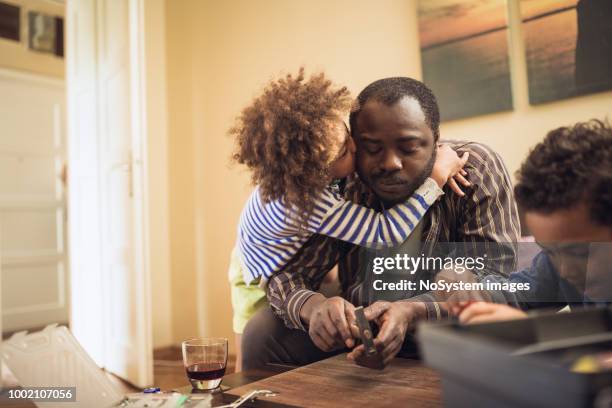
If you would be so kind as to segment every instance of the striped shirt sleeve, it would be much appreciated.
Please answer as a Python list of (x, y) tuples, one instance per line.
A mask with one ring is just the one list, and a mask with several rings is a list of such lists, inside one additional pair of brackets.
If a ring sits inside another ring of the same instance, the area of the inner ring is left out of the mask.
[(473, 244), (473, 252), (475, 256), (481, 255), (483, 245), (486, 250), (487, 256), (487, 267), (478, 274), (477, 278), (481, 280), (490, 275), (506, 277), (516, 269), (516, 263), (517, 243), (521, 237), (519, 217), (510, 177), (500, 156), (489, 148), (478, 144), (471, 144), (469, 164), (476, 170), (468, 169), (474, 187), (474, 191), (465, 202), (463, 222), (459, 229), (459, 241)]
[(273, 275), (267, 284), (266, 292), (272, 311), (281, 319), (287, 327), (292, 329), (307, 330), (300, 318), (300, 311), (303, 305), (319, 288), (324, 277), (338, 262), (340, 255), (336, 243), (339, 242), (330, 237), (314, 234), (302, 247), (291, 261), (283, 270)]
[(312, 232), (328, 236), (361, 246), (376, 247), (388, 247), (400, 244), (409, 236), (434, 202), (444, 193), (432, 178), (428, 178), (415, 192), (411, 197), (404, 202), (382, 212), (345, 200), (327, 190), (318, 202), (316, 208), (322, 215), (313, 214), (315, 223), (309, 227)]

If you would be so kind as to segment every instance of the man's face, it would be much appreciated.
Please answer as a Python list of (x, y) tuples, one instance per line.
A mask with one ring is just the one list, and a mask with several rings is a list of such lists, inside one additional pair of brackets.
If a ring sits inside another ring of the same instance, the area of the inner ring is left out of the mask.
[(385, 204), (396, 204), (409, 198), (413, 193), (431, 173), (435, 159), (435, 146), (433, 133), (427, 124), (424, 113), (417, 100), (407, 97), (390, 106), (374, 100), (367, 101), (357, 118), (353, 132), (357, 147), (356, 158), (357, 171), (360, 177), (376, 194)]
[(587, 294), (593, 299), (602, 299), (612, 293), (612, 277), (610, 267), (612, 263), (612, 227), (600, 225), (591, 220), (588, 206), (583, 203), (571, 208), (554, 211), (550, 213), (544, 213), (529, 211), (525, 213), (525, 219), (529, 229), (543, 249), (547, 254), (560, 275), (575, 286), (579, 291)]

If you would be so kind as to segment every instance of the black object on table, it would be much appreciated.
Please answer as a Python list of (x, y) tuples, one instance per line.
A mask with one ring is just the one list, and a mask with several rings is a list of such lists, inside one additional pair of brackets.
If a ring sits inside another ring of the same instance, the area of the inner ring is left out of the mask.
[(612, 350), (612, 339), (609, 335), (612, 331), (612, 308), (601, 307), (566, 313), (542, 313), (525, 319), (470, 325), (461, 325), (457, 323), (424, 323), (419, 326), (419, 341), (426, 364), (440, 372), (445, 406), (457, 408), (480, 406), (511, 407), (585, 407), (605, 405), (602, 398), (612, 401), (612, 372), (608, 371), (585, 374), (571, 370), (571, 363), (581, 356), (597, 352)]

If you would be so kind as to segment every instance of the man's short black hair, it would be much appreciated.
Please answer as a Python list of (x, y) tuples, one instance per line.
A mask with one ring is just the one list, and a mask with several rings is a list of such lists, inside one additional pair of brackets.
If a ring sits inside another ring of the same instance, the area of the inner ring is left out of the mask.
[(569, 127), (561, 127), (550, 131), (542, 142), (537, 145), (530, 153), (517, 174), (518, 182), (514, 189), (518, 204), (523, 210), (549, 213), (557, 210), (570, 208), (582, 202), (586, 202), (590, 211), (591, 219), (599, 225), (612, 226), (612, 129), (608, 123), (600, 120), (592, 120)]
[(439, 137), (439, 125), (440, 119), (439, 108), (435, 97), (433, 93), (426, 85), (419, 81), (408, 77), (391, 77), (378, 80), (370, 84), (359, 93), (350, 114), (350, 119), (351, 130), (355, 129), (356, 119), (365, 103), (370, 100), (374, 100), (389, 106), (394, 104), (404, 97), (411, 97), (417, 100), (423, 111), (428, 125), (434, 136), (434, 141), (437, 141)]

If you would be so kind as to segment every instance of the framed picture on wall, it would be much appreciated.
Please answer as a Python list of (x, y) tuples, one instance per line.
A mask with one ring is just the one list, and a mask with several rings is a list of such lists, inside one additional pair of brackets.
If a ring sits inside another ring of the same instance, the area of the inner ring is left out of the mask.
[(54, 54), (62, 58), (64, 54), (64, 43), (63, 20), (62, 18), (34, 11), (28, 11), (28, 47), (32, 50), (47, 53)]
[(505, 0), (420, 0), (419, 5), (419, 27), (423, 80), (434, 92), (439, 102), (442, 120), (446, 121), (513, 109), (508, 49), (508, 34), (507, 5)]
[(54, 16), (47, 15), (39, 12), (30, 11), (28, 14), (29, 48), (36, 51), (50, 53), (54, 54), (55, 48), (56, 22)]
[(612, 0), (520, 0), (522, 27), (524, 37), (528, 72), (529, 99), (531, 104), (538, 104), (595, 92), (612, 89)]

